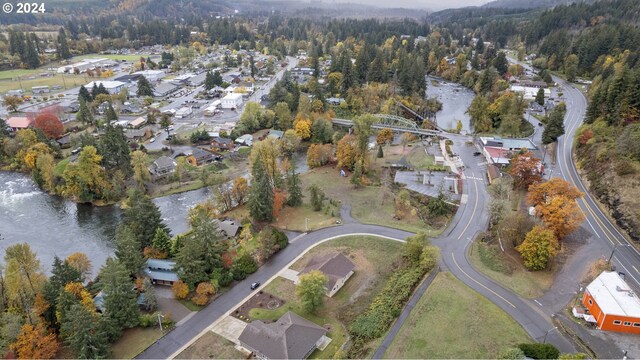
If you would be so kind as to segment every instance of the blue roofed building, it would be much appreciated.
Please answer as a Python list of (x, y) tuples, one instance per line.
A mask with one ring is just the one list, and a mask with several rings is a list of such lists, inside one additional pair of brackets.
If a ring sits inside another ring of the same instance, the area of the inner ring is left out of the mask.
[(174, 271), (175, 266), (175, 262), (170, 260), (158, 259), (147, 259), (147, 266), (144, 270), (144, 272), (151, 280), (153, 284), (163, 285), (167, 285), (171, 286), (175, 282), (179, 280), (178, 274)]

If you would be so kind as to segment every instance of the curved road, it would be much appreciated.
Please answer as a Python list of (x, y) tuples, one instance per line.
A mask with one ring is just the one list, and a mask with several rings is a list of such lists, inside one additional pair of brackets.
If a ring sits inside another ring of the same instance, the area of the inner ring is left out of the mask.
[[(483, 167), (472, 154), (475, 149), (467, 145), (457, 136), (453, 147), (467, 165), (465, 170), (464, 191), (466, 202), (455, 215), (450, 229), (432, 242), (441, 248), (443, 268), (447, 269), (467, 285), (482, 294), (508, 313), (535, 339), (540, 340), (548, 333), (547, 341), (555, 345), (563, 352), (576, 352), (574, 345), (557, 331), (550, 331), (554, 326), (550, 319), (554, 310), (536, 304), (517, 295), (476, 271), (467, 261), (467, 249), (477, 234), (487, 228), (488, 216), (485, 208), (489, 199)], [(275, 275), (300, 254), (310, 247), (328, 238), (357, 234), (369, 234), (404, 240), (413, 233), (379, 226), (353, 223), (324, 229), (300, 236), (292, 241), (290, 245), (243, 282), (234, 287), (192, 318), (169, 333), (141, 354), (138, 358), (169, 358), (219, 318), (239, 304), (251, 292), (246, 284), (257, 281), (264, 283)], [(626, 272), (627, 278), (633, 280), (638, 286), (640, 255), (636, 249), (630, 246), (625, 238), (602, 212), (580, 180), (572, 159), (572, 140), (576, 130), (581, 123), (586, 109), (586, 99), (576, 88), (560, 79), (555, 80), (564, 87), (567, 98), (567, 112), (565, 120), (566, 135), (560, 138), (558, 144), (558, 165), (557, 173), (578, 187), (586, 196), (578, 203), (586, 216), (588, 229), (597, 238), (614, 250), (613, 262)], [(563, 297), (570, 298), (572, 292), (566, 292)]]

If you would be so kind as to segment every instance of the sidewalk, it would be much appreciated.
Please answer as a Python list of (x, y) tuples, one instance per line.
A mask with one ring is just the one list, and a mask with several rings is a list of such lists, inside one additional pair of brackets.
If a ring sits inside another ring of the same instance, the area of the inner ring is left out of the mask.
[(372, 357), (372, 359), (382, 359), (385, 353), (395, 337), (396, 337), (402, 326), (419, 300), (425, 292), (436, 276), (440, 271), (440, 267), (435, 267), (411, 297), (409, 301), (405, 306), (401, 314), (395, 322)]

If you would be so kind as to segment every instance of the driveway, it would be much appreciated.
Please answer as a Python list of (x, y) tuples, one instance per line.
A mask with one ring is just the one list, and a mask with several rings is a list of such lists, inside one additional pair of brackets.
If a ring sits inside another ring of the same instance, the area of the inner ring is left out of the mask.
[(297, 283), (298, 279), (299, 272), (291, 269), (289, 268), (285, 268), (287, 269), (283, 269), (281, 273), (278, 275), (284, 278), (293, 282), (293, 283)]
[(212, 329), (212, 331), (222, 336), (237, 345), (240, 345), (239, 337), (244, 330), (247, 325), (247, 323), (232, 316), (226, 316), (218, 322), (215, 325)]
[(173, 320), (177, 323), (181, 324), (180, 322), (188, 317), (194, 315), (191, 315), (193, 312), (180, 303), (175, 297), (172, 292), (171, 287), (158, 285), (155, 285), (158, 303), (158, 310), (163, 313), (170, 313)]

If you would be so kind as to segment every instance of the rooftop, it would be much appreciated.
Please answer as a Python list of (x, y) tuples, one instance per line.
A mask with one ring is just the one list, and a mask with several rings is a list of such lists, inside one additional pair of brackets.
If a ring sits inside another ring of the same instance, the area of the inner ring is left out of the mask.
[(327, 276), (328, 282), (326, 286), (328, 289), (332, 289), (337, 281), (343, 278), (355, 269), (355, 265), (347, 257), (341, 253), (330, 253), (323, 256), (317, 256), (312, 258), (307, 265), (301, 272), (301, 275), (317, 269)]
[(591, 283), (587, 286), (587, 290), (596, 302), (602, 311), (608, 315), (617, 315), (631, 317), (640, 318), (640, 301), (635, 293), (631, 289), (627, 283), (615, 272), (603, 272)]
[(286, 313), (275, 322), (270, 324), (266, 324), (259, 320), (251, 322), (246, 327), (238, 338), (241, 343), (246, 345), (259, 352), (266, 357), (272, 359), (301, 359), (307, 356), (308, 352), (314, 348), (316, 343), (324, 336), (327, 330), (289, 311)]
[(11, 127), (12, 128), (26, 128), (30, 126), (32, 122), (28, 117), (26, 117), (12, 116), (6, 120), (7, 126)]

